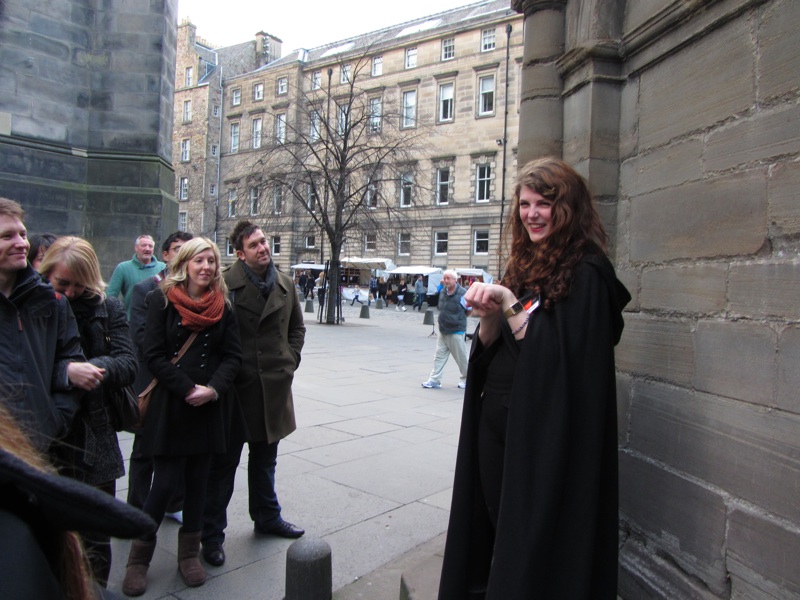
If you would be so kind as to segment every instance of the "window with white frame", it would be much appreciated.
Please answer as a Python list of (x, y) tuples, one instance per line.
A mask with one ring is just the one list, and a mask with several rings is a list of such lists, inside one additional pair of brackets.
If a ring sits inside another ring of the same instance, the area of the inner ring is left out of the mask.
[(237, 195), (235, 189), (231, 189), (228, 191), (227, 204), (228, 208), (227, 213), (228, 218), (237, 217)]
[(285, 143), (286, 139), (286, 114), (282, 113), (275, 116), (275, 138), (276, 142), (281, 143)]
[(312, 183), (307, 184), (306, 197), (306, 201), (308, 209), (311, 213), (316, 212), (317, 208), (318, 200), (318, 195), (315, 187)]
[(411, 233), (400, 233), (398, 237), (398, 255), (411, 255)]
[(381, 98), (370, 98), (369, 103), (369, 109), (370, 113), (369, 120), (369, 131), (372, 133), (377, 133), (381, 131), (382, 109), (382, 102)]
[(186, 100), (183, 104), (183, 123), (187, 123), (191, 122), (192, 116), (192, 100)]
[(375, 251), (377, 248), (377, 238), (376, 234), (372, 233), (366, 233), (364, 237), (364, 251), (366, 252)]
[(185, 87), (191, 87), (193, 84), (193, 67), (189, 66), (191, 67), (186, 67), (185, 72)]
[(316, 110), (312, 110), (309, 116), (310, 123), (309, 124), (309, 142), (315, 142), (319, 140), (321, 136), (321, 117), (320, 113)]
[(436, 203), (440, 205), (445, 205), (449, 203), (450, 183), (450, 168), (438, 168), (436, 174)]
[(311, 249), (315, 248), (315, 236), (311, 235), (305, 237), (305, 248), (307, 249)]
[(374, 183), (370, 182), (367, 186), (365, 196), (365, 205), (370, 209), (376, 209), (378, 205), (378, 196), (377, 187)]
[(408, 207), (412, 206), (413, 200), (413, 174), (406, 172), (401, 175), (400, 182), (400, 207)]
[(241, 91), (240, 87), (235, 89), (231, 90), (231, 106), (239, 106), (241, 103)]
[(403, 92), (402, 96), (403, 102), (402, 128), (414, 127), (416, 123), (416, 98), (417, 94), (416, 90), (410, 90)]
[(178, 220), (178, 231), (187, 231), (188, 227), (188, 211), (179, 211)]
[(214, 104), (213, 109), (212, 110), (214, 118), (219, 116), (219, 105)]
[(340, 71), (340, 83), (345, 84), (351, 81), (352, 64), (342, 64)]
[(181, 141), (181, 161), (186, 162), (190, 160), (190, 139), (185, 139)]
[(452, 60), (455, 56), (455, 38), (452, 37), (442, 40), (441, 59), (443, 61)]
[(311, 90), (317, 90), (321, 88), (321, 79), (322, 75), (321, 71), (316, 71), (312, 73), (311, 80)]
[(263, 100), (264, 96), (264, 83), (256, 83), (253, 87), (253, 97), (254, 101), (259, 101)]
[(473, 254), (480, 255), (488, 254), (489, 250), (489, 230), (475, 230), (473, 236)]
[(453, 121), (454, 115), (454, 83), (452, 82), (444, 83), (439, 85), (439, 122), (449, 122)]
[(272, 236), (271, 241), (271, 249), (273, 255), (280, 255), (281, 251), (281, 236)]
[(179, 194), (179, 199), (184, 201), (189, 199), (189, 181), (188, 177), (180, 177)]
[(479, 77), (479, 87), (478, 110), (478, 115), (490, 115), (494, 113), (495, 75), (487, 75)]
[(344, 136), (347, 131), (348, 125), (349, 105), (337, 105), (337, 121), (336, 128), (337, 132), (340, 136)]
[(376, 56), (372, 58), (371, 75), (374, 77), (382, 75), (382, 56)]
[(253, 216), (259, 214), (259, 202), (260, 190), (258, 186), (250, 187), (249, 194), (249, 215)]
[(487, 164), (479, 164), (476, 168), (476, 202), (486, 202), (490, 200), (491, 196), (491, 166)]
[(255, 118), (252, 122), (252, 148), (257, 149), (261, 147), (262, 135), (262, 118)]
[(273, 214), (282, 214), (283, 206), (283, 187), (279, 185), (276, 185), (273, 191)]
[(288, 77), (281, 77), (277, 79), (277, 87), (276, 85), (278, 95), (285, 95), (288, 91)]
[(408, 69), (415, 68), (417, 65), (417, 47), (407, 48), (405, 54), (405, 68)]
[(226, 238), (225, 247), (226, 245), (226, 256), (235, 256), (236, 254), (235, 250), (230, 239), (231, 238)]
[(442, 231), (434, 232), (434, 254), (439, 255), (446, 255), (448, 252), (448, 232)]
[(496, 39), (495, 28), (490, 28), (482, 30), (481, 35), (481, 51), (484, 52), (489, 51), (495, 49), (496, 45)]
[(218, 152), (218, 146), (216, 145), (212, 145), (211, 148), (211, 155), (215, 157), (217, 156)]
[(215, 196), (216, 194), (216, 185), (214, 184), (210, 184), (209, 190), (209, 194), (212, 196)]
[(230, 153), (237, 153), (239, 149), (240, 125), (239, 123), (232, 123), (230, 129)]

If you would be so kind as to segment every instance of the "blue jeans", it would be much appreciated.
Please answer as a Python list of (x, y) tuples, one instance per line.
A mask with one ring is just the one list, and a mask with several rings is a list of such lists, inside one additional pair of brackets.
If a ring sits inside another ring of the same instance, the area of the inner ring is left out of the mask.
[[(259, 526), (269, 527), (281, 518), (281, 510), (274, 487), (278, 442), (271, 443), (264, 442), (249, 442), (248, 474), (249, 502), (250, 517)], [(235, 476), (244, 442), (231, 443), (228, 453), (214, 455), (209, 476), (202, 540), (204, 544), (215, 543), (223, 544), (225, 538), (224, 531), (227, 526), (227, 507), (233, 493)]]

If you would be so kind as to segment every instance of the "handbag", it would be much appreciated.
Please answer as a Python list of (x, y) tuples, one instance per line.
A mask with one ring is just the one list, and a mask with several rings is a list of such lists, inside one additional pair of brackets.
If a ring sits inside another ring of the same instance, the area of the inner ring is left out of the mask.
[(112, 425), (115, 431), (131, 430), (136, 426), (140, 419), (140, 413), (138, 399), (131, 385), (128, 385), (121, 388), (109, 391), (107, 395), (108, 400), (107, 404)]
[[(155, 377), (142, 392), (137, 397), (138, 402), (139, 418), (135, 426), (137, 428), (143, 427), (149, 406), (153, 391), (159, 382)], [(199, 333), (194, 331), (189, 337), (175, 356), (171, 359), (171, 363), (175, 364), (180, 360)]]

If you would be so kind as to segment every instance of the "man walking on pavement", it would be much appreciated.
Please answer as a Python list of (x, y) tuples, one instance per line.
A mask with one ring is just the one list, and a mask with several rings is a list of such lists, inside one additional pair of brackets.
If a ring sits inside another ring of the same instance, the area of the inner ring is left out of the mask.
[(242, 365), (234, 384), (234, 394), (239, 403), (235, 407), (228, 453), (214, 455), (209, 480), (202, 538), (204, 560), (217, 567), (226, 561), (223, 546), (227, 521), (226, 509), (233, 492), (234, 480), (244, 442), (249, 446), (248, 478), (249, 512), (257, 535), (275, 535), (287, 538), (299, 538), (305, 531), (283, 519), (275, 490), (275, 474), (278, 443), (296, 429), (291, 385), (294, 373), (299, 364), (305, 333), (302, 310), (292, 279), (276, 269), (272, 261), (268, 241), (260, 228), (248, 221), (240, 221), (235, 227), (230, 238), (238, 259), (224, 274), (242, 337)]
[(428, 380), (420, 385), (425, 388), (441, 388), (441, 380), (443, 371), (450, 354), (452, 354), (460, 370), (460, 381), (457, 387), (466, 388), (467, 366), (467, 358), (465, 340), (465, 336), (467, 325), (466, 318), (469, 310), (464, 299), (466, 289), (457, 283), (457, 275), (455, 271), (448, 270), (443, 273), (442, 281), (443, 287), (439, 295), (438, 306), (439, 311), (438, 318), (439, 330), (437, 340), (437, 347), (432, 371)]
[(119, 263), (116, 267), (106, 289), (106, 296), (117, 298), (121, 292), (127, 315), (130, 320), (131, 313), (131, 304), (133, 289), (136, 284), (164, 270), (165, 264), (155, 259), (153, 255), (155, 246), (153, 238), (147, 234), (138, 236), (135, 242), (134, 249), (134, 255), (131, 260)]
[(425, 298), (425, 287), (422, 274), (417, 276), (414, 286), (415, 296), (414, 304), (414, 308), (420, 311)]

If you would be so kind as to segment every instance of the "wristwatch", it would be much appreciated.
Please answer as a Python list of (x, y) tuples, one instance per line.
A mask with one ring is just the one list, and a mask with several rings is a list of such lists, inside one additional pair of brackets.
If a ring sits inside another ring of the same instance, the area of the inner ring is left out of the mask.
[(520, 301), (517, 301), (504, 311), (504, 315), (507, 319), (517, 314), (518, 314), (524, 310), (524, 308)]

